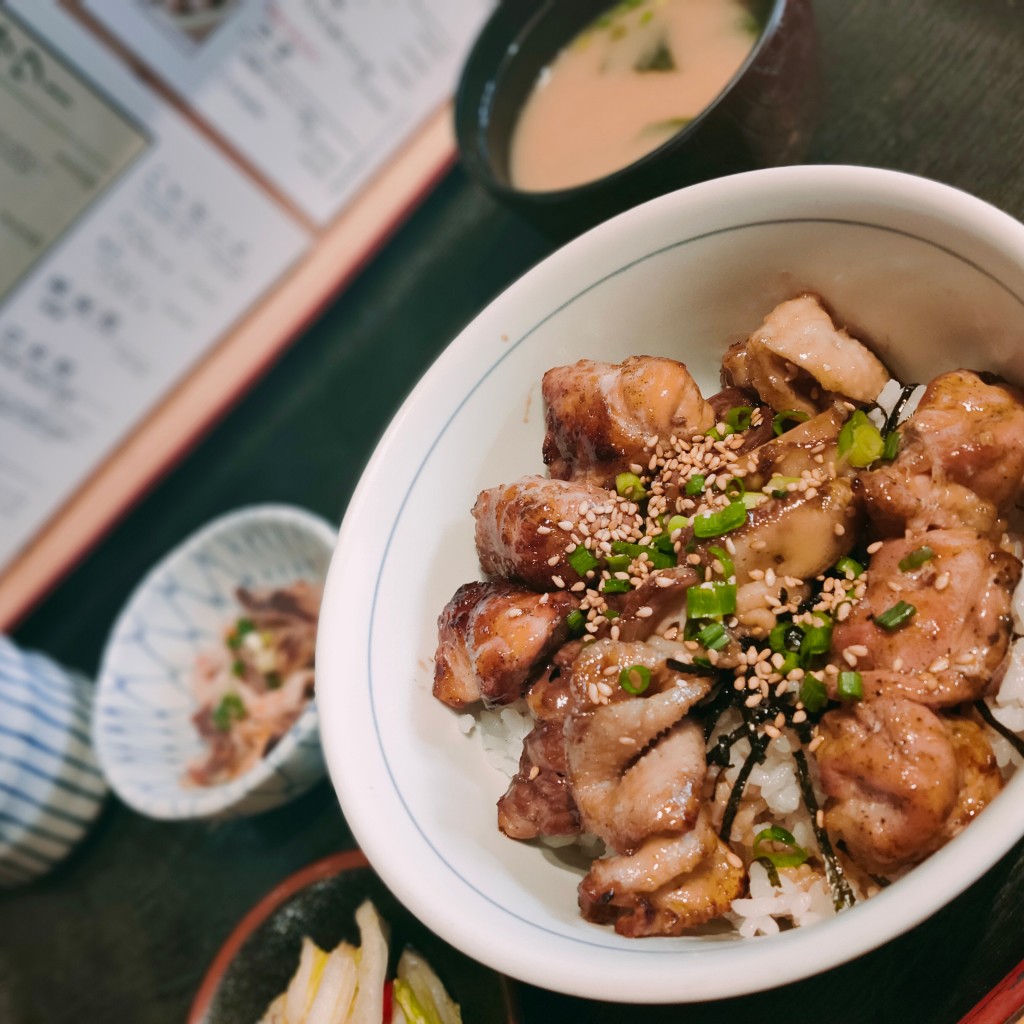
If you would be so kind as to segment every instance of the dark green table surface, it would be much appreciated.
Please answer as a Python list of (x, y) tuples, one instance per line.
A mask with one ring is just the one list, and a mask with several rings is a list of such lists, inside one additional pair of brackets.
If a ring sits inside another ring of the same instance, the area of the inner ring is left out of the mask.
[[(393, 411), (440, 350), (491, 298), (553, 248), (540, 233), (507, 213), (455, 170), (363, 274), (186, 460), (143, 500), (15, 632), (16, 640), (93, 674), (112, 619), (143, 572), (179, 540), (217, 514), (251, 502), (284, 501), (339, 519), (358, 476)], [(327, 782), (284, 809), (229, 824), (150, 822), (111, 799), (90, 837), (52, 876), (25, 889), (0, 895), (0, 1024), (141, 1024), (182, 1021), (200, 978), (230, 929), (256, 899), (289, 873), (353, 841)], [(825, 111), (807, 162), (868, 164), (922, 174), (968, 190), (1020, 218), (1024, 212), (1024, 0), (817, 0), (826, 76)], [(832, 1022), (954, 1022), (1024, 956), (1024, 846), (1020, 845), (937, 916), (898, 940), (826, 975), (758, 996), (682, 1008), (635, 1008), (571, 1000), (522, 985), (520, 995), (525, 1024), (553, 1021)]]

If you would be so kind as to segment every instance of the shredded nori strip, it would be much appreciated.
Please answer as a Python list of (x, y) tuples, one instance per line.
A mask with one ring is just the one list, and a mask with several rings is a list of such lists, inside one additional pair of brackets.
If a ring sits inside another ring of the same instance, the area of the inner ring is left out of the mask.
[(1024, 741), (1004, 725), (996, 719), (988, 705), (984, 700), (974, 701), (974, 706), (985, 722), (1011, 744), (1018, 753), (1024, 756)]
[(679, 673), (703, 676), (719, 677), (723, 670), (714, 667), (697, 664), (688, 664), (672, 658), (666, 658), (666, 664), (668, 668)]
[(837, 911), (855, 905), (856, 899), (839, 863), (826, 830), (818, 824), (817, 818), (818, 804), (810, 779), (806, 757), (802, 749), (797, 749), (793, 754), (797, 769), (801, 791), (822, 857), (834, 904)]
[(755, 765), (763, 762), (770, 739), (767, 734), (758, 734), (754, 725), (748, 720), (744, 728), (751, 736), (751, 750), (741, 768), (731, 791), (725, 810), (719, 835), (725, 843), (730, 841), (732, 828), (747, 781)]
[(913, 393), (919, 385), (914, 383), (904, 386), (899, 397), (894, 405), (892, 410), (886, 420), (882, 432), (883, 436), (888, 434), (895, 430), (899, 423), (902, 412)]
[(745, 724), (730, 733), (719, 736), (716, 742), (706, 753), (706, 760), (708, 764), (727, 768), (731, 761), (731, 749), (734, 743), (748, 733), (748, 728)]

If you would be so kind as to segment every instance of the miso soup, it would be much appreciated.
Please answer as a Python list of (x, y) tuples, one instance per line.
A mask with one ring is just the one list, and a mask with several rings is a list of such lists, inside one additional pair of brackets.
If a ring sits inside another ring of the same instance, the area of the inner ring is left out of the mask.
[(633, 162), (664, 143), (710, 104), (743, 64), (761, 31), (749, 11), (736, 0), (626, 0), (592, 22), (542, 71), (521, 112), (511, 142), (510, 175), (513, 185), (524, 190), (545, 191), (570, 187), (598, 179)]

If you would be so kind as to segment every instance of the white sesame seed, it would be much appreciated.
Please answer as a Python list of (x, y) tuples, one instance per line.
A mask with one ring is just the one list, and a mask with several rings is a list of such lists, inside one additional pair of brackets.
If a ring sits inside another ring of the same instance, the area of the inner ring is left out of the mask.
[(613, 689), (608, 683), (601, 681), (596, 684), (599, 693), (604, 696), (609, 696), (613, 693)]
[(844, 660), (851, 668), (855, 668), (858, 662), (857, 656), (848, 648), (841, 653)]
[(929, 667), (928, 671), (933, 672), (941, 672), (947, 670), (949, 667), (949, 662), (948, 658), (944, 656), (940, 656), (933, 661)]
[[(824, 827), (824, 811), (819, 808), (816, 812), (816, 823), (819, 829)], [(816, 739), (823, 739), (823, 737), (819, 737)]]
[(653, 609), (649, 606), (641, 606), (635, 613), (637, 618), (647, 618), (653, 615)]
[(846, 649), (859, 658), (867, 657), (869, 650), (865, 645), (859, 644), (854, 645), (849, 645)]
[(566, 532), (571, 532), (574, 528), (574, 524), (570, 521), (566, 520), (558, 521), (558, 527), (562, 530)]
[(513, 607), (507, 611), (507, 618), (516, 618), (521, 617), (524, 613), (522, 608)]
[(950, 581), (950, 576), (949, 572), (944, 572), (935, 580), (935, 589), (939, 591), (946, 589)]
[(620, 629), (618, 625), (613, 625), (610, 631), (610, 635), (611, 639), (617, 641), (620, 635)]
[(560, 576), (556, 575), (552, 575), (551, 579), (554, 585), (558, 588), (564, 588), (565, 584), (564, 579)]
[[(814, 753), (824, 742), (825, 737), (823, 735), (819, 735), (814, 737), (808, 746), (808, 752)], [(820, 809), (817, 815), (822, 815), (822, 819), (824, 818)]]
[(745, 702), (745, 706), (751, 708), (759, 704), (762, 700), (762, 695), (759, 691), (748, 696)]
[(534, 780), (540, 774), (540, 769), (538, 765), (533, 765), (530, 770), (528, 777), (530, 781)]
[(620, 744), (627, 745), (636, 745), (636, 740), (630, 736), (624, 735), (619, 737)]
[(569, 589), (573, 592), (579, 592), (586, 589), (586, 585), (583, 581), (579, 581), (573, 584)]
[(546, 525), (538, 526), (536, 532), (541, 535), (547, 535), (551, 533), (551, 528)]
[(883, 541), (876, 541), (867, 546), (867, 553), (872, 554), (876, 553), (881, 549), (883, 545)]
[(836, 523), (833, 528), (836, 536), (841, 536), (845, 534), (845, 528), (842, 524)]
[(655, 576), (655, 582), (656, 586), (663, 588), (672, 586), (674, 581), (671, 577), (660, 575)]
[(895, 671), (901, 671), (903, 667), (903, 659), (897, 656), (893, 661), (892, 666)]
[(773, 569), (770, 567), (764, 572), (764, 582), (769, 586), (774, 586), (776, 579), (776, 575)]
[(778, 739), (781, 734), (779, 729), (773, 725), (768, 725), (764, 727), (764, 733), (773, 739)]

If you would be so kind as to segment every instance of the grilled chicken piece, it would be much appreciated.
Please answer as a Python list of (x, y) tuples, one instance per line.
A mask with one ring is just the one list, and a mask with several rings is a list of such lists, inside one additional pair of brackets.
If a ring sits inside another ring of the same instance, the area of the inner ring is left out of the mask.
[(498, 827), (508, 837), (521, 840), (547, 836), (577, 835), (580, 831), (580, 820), (568, 778), (562, 720), (540, 721), (525, 739), (518, 773), (511, 782), (507, 791), (498, 801)]
[(565, 616), (578, 606), (577, 598), (564, 591), (550, 593), (544, 601), (539, 593), (502, 581), (468, 583), (459, 588), (438, 619), (439, 640), (435, 658), (433, 695), (452, 707), (461, 708), (482, 699), (489, 704), (507, 704), (519, 698), (540, 663), (568, 638)]
[(666, 439), (671, 435), (690, 436), (706, 432), (715, 422), (713, 409), (703, 398), (684, 364), (663, 357), (631, 356), (620, 365), (583, 359), (575, 364), (551, 369), (543, 376), (542, 391), (547, 411), (547, 432), (543, 447), (544, 460), (552, 476), (606, 486), (614, 483), (617, 474), (628, 470), (633, 463), (646, 465), (645, 440), (655, 434)]
[[(1012, 629), (1011, 598), (1021, 575), (1021, 562), (989, 541), (966, 529), (950, 529), (885, 541), (870, 560), (867, 590), (848, 618), (834, 627), (832, 648), (836, 666), (847, 668), (841, 653), (852, 645), (866, 649), (856, 660), (867, 698), (883, 695), (911, 699), (935, 707), (950, 707), (983, 695), (1007, 655)], [(888, 632), (873, 620), (900, 600), (912, 605), (917, 611), (905, 625)], [(901, 571), (899, 561), (926, 545), (935, 554), (916, 569)]]
[(840, 405), (833, 405), (825, 411), (769, 440), (749, 453), (745, 459), (738, 462), (734, 471), (743, 478), (747, 491), (760, 491), (774, 478), (800, 478), (804, 471), (831, 476), (850, 471), (838, 460), (837, 449), (839, 434), (848, 416), (847, 410)]
[(957, 759), (954, 746), (942, 720), (925, 706), (905, 699), (880, 698), (826, 713), (819, 724), (826, 741), (816, 752), (821, 784), (829, 798), (825, 808), (825, 825), (832, 834), (843, 840), (851, 855), (867, 870), (884, 874), (922, 859), (941, 843), (944, 828), (957, 803), (959, 788)]
[(612, 923), (619, 934), (632, 938), (648, 936), (679, 936), (728, 912), (733, 900), (742, 895), (746, 882), (746, 874), (742, 866), (731, 860), (727, 845), (714, 836), (713, 849), (695, 868), (654, 891), (608, 889), (593, 891), (589, 874), (580, 885), (579, 898), (581, 912), (587, 920), (604, 924)]
[(884, 366), (864, 345), (836, 327), (816, 296), (804, 295), (777, 305), (748, 340), (731, 346), (723, 360), (722, 375), (724, 384), (753, 389), (768, 405), (777, 410), (799, 410), (812, 415), (828, 407), (835, 398), (849, 398), (861, 403), (873, 402), (890, 377)]
[(952, 744), (958, 767), (959, 787), (956, 804), (945, 824), (942, 837), (942, 843), (954, 837), (996, 797), (1002, 788), (1003, 780), (994, 754), (985, 732), (976, 722), (956, 715), (944, 719), (944, 724)]
[(1009, 513), (1024, 491), (1024, 392), (1007, 384), (988, 384), (978, 375), (962, 369), (936, 377), (928, 386), (917, 408), (902, 429), (902, 447), (894, 462), (861, 476), (868, 512), (880, 533), (887, 535), (963, 525), (985, 535), (1001, 530), (1001, 518)]
[(567, 587), (581, 579), (568, 561), (566, 548), (570, 534), (558, 527), (560, 522), (577, 523), (581, 517), (580, 508), (583, 504), (605, 508), (612, 499), (606, 490), (591, 484), (548, 479), (538, 476), (526, 476), (512, 483), (481, 491), (473, 508), (476, 525), (476, 546), (484, 573), (516, 580), (540, 590), (561, 589), (552, 577), (559, 577)]
[(696, 722), (685, 720), (686, 711), (709, 690), (706, 679), (687, 679), (660, 693), (620, 701), (571, 716), (565, 726), (569, 772), (573, 791), (584, 829), (601, 837), (613, 849), (621, 853), (634, 851), (652, 832), (682, 832), (692, 827), (699, 810), (705, 770), (703, 731)]

